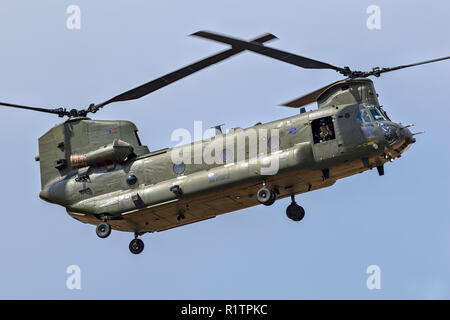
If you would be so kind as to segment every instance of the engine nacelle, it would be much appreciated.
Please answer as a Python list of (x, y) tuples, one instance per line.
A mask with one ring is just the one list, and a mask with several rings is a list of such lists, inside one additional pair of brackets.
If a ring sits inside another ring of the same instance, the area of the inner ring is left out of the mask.
[(93, 151), (89, 152), (86, 154), (79, 154), (71, 155), (70, 161), (72, 168), (80, 168), (98, 164), (110, 160), (116, 163), (121, 163), (127, 159), (133, 152), (133, 147), (128, 143), (118, 139), (116, 139), (110, 144)]

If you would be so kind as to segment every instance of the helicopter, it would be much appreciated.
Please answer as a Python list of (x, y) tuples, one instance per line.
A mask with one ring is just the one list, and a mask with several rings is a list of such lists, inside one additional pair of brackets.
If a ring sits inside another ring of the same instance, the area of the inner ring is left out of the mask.
[[(39, 155), (34, 159), (40, 163), (41, 191), (39, 195), (42, 200), (63, 206), (71, 217), (81, 222), (95, 225), (97, 237), (106, 238), (115, 230), (135, 233), (128, 249), (134, 254), (141, 254), (145, 244), (139, 237), (146, 233), (158, 232), (201, 221), (260, 204), (269, 206), (279, 199), (292, 198), (285, 215), (297, 223), (305, 217), (305, 209), (295, 202), (296, 195), (332, 186), (337, 180), (375, 168), (380, 176), (384, 175), (384, 164), (400, 157), (416, 141), (409, 125), (393, 122), (379, 103), (378, 96), (370, 76), (378, 77), (383, 73), (448, 59), (447, 57), (389, 68), (374, 68), (369, 71), (355, 71), (269, 47), (263, 44), (277, 37), (268, 33), (249, 41), (242, 40), (206, 31), (200, 31), (191, 35), (231, 45), (230, 49), (223, 51), (118, 95), (99, 104), (91, 104), (86, 109), (43, 108), (0, 102), (2, 106), (55, 114), (68, 119), (52, 128), (39, 138)], [(215, 137), (154, 151), (141, 143), (136, 125), (129, 121), (92, 120), (86, 115), (97, 112), (110, 103), (137, 99), (209, 66), (244, 51), (250, 51), (307, 69), (331, 69), (346, 77), (282, 105), (300, 110), (294, 116), (265, 123), (259, 123), (244, 129), (236, 127), (223, 134), (220, 126), (216, 126)], [(315, 102), (319, 108), (307, 112), (305, 106)]]

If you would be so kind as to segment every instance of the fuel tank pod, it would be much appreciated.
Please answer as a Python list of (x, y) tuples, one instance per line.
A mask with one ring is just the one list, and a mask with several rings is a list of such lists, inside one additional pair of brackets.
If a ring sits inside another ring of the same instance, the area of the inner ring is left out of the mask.
[(93, 151), (89, 152), (85, 154), (75, 154), (70, 156), (70, 161), (72, 168), (80, 168), (88, 166), (95, 165), (102, 163), (106, 161), (112, 161), (118, 163), (122, 162), (133, 153), (133, 147), (128, 143), (118, 139), (115, 139), (112, 143)]

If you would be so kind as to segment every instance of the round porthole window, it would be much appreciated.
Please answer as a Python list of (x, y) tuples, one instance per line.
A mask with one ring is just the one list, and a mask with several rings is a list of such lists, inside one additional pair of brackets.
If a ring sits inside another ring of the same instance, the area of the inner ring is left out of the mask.
[(173, 165), (173, 169), (174, 173), (178, 174), (182, 174), (185, 170), (185, 166), (184, 162), (178, 162), (180, 163), (176, 163)]
[(233, 152), (229, 149), (224, 149), (222, 152), (222, 158), (223, 162), (228, 162), (233, 160)]
[(131, 174), (127, 176), (126, 180), (127, 184), (131, 186), (136, 184), (138, 179), (137, 178), (134, 174)]

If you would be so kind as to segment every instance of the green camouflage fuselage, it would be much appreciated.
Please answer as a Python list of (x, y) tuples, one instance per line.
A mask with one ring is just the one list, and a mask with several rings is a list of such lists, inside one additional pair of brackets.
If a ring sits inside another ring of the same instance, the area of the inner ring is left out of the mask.
[[(189, 146), (180, 146), (152, 152), (140, 144), (135, 125), (126, 121), (101, 121), (84, 118), (73, 118), (53, 128), (39, 139), (39, 155), (42, 185), (41, 198), (49, 202), (63, 205), (71, 216), (83, 222), (97, 224), (107, 217), (113, 229), (138, 232), (151, 232), (165, 230), (259, 204), (255, 195), (263, 183), (276, 192), (278, 199), (330, 186), (339, 179), (377, 167), (400, 156), (414, 140), (408, 129), (389, 120), (379, 105), (373, 83), (367, 79), (353, 79), (340, 82), (321, 95), (318, 100), (319, 109), (244, 129), (233, 128), (226, 134), (190, 144), (191, 155), (181, 168), (173, 163), (173, 154)], [(133, 154), (122, 161), (101, 158), (97, 163), (78, 168), (71, 165), (71, 155), (92, 153), (95, 160), (96, 151), (119, 140), (132, 147)], [(328, 121), (333, 138), (322, 142), (317, 135), (319, 123)], [(207, 153), (220, 160), (224, 155), (217, 155), (217, 150), (226, 150), (225, 162), (208, 163), (195, 157)], [(265, 173), (270, 164), (276, 164), (276, 171)], [(127, 179), (131, 174), (138, 179), (133, 185)], [(177, 217), (181, 211), (187, 217), (180, 222)], [(174, 192), (173, 186), (178, 187), (182, 194)]]

